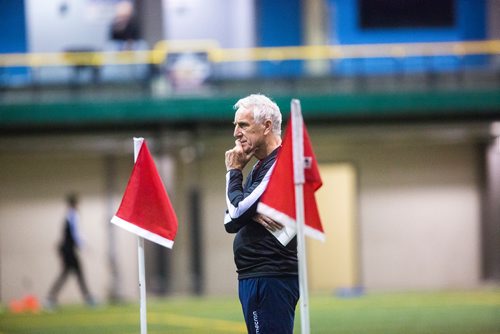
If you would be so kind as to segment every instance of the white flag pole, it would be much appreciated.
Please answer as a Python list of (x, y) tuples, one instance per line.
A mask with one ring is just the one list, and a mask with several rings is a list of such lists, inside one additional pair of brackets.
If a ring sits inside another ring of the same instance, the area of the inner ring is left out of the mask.
[(304, 209), (303, 186), (305, 182), (304, 169), (304, 152), (303, 129), (303, 122), (300, 103), (299, 99), (293, 99), (291, 103), (292, 131), (293, 155), (295, 195), (296, 216), (297, 226), (297, 246), (298, 258), (299, 280), (300, 301), (301, 321), (301, 334), (310, 334), (309, 306), (306, 254), (304, 226), (305, 226)]
[[(146, 300), (146, 293), (145, 270), (144, 243), (144, 239), (138, 235), (137, 239), (138, 241), (138, 265), (139, 277), (140, 299), (140, 322), (141, 334), (147, 334), (147, 323)], [(144, 138), (134, 138), (134, 163), (136, 162), (139, 152), (144, 141)]]

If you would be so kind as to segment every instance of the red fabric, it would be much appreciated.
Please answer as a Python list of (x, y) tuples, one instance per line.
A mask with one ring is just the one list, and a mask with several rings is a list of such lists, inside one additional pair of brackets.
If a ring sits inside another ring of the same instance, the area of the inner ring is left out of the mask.
[(155, 166), (154, 161), (144, 140), (135, 164), (121, 203), (116, 216), (128, 222), (157, 235), (172, 241), (174, 240), (177, 232), (178, 224), (177, 218), (162, 181)]
[[(276, 164), (267, 187), (261, 198), (260, 202), (288, 216), (296, 221), (295, 192), (294, 180), (292, 130), (292, 120), (290, 120), (285, 135), (280, 152), (278, 154)], [(316, 158), (314, 154), (308, 133), (305, 124), (303, 125), (304, 159), (309, 163), (305, 163), (305, 182), (303, 186), (304, 198), (304, 209), (305, 225), (320, 233), (324, 233), (319, 214), (314, 194), (322, 185), (322, 181), (320, 176)]]

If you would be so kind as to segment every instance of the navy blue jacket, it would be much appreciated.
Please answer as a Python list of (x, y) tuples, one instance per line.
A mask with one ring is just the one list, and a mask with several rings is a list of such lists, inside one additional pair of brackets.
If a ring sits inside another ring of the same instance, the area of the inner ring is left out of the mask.
[(258, 202), (268, 183), (279, 149), (279, 147), (268, 156), (255, 165), (243, 184), (243, 175), (241, 170), (235, 169), (228, 171), (226, 175), (226, 196), (227, 208), (224, 221), (226, 232), (236, 234), (233, 244), (234, 257), (239, 279), (254, 277), (291, 275), (297, 275), (298, 270), (297, 263), (297, 247), (296, 238), (292, 239), (285, 247), (268, 231), (261, 225), (252, 219), (256, 212)]

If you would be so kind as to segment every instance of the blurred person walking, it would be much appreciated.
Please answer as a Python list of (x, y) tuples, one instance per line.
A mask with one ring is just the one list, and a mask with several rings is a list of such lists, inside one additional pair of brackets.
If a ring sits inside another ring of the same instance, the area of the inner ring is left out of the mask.
[(77, 251), (82, 248), (82, 241), (79, 232), (79, 226), (78, 199), (75, 194), (69, 194), (66, 199), (68, 208), (65, 217), (63, 227), (62, 239), (59, 244), (58, 250), (62, 266), (62, 270), (49, 292), (45, 305), (46, 308), (51, 309), (57, 306), (57, 297), (67, 278), (70, 273), (74, 273), (76, 275), (81, 293), (88, 306), (95, 306), (95, 301), (88, 289)]
[[(267, 185), (281, 145), (281, 127), (282, 117), (278, 106), (267, 97), (259, 94), (253, 94), (238, 101), (235, 105), (234, 131), (235, 147), (225, 152), (226, 178), (226, 198), (227, 208), (224, 222), (227, 233), (236, 233), (233, 245), (234, 258), (237, 269), (239, 284), (239, 297), (242, 307), (248, 333), (278, 333), (282, 334), (293, 333), (295, 310), (299, 295), (297, 252), (297, 241), (295, 236), (285, 247), (269, 232), (283, 229), (282, 225), (266, 216), (256, 212), (258, 202)], [(254, 165), (243, 186), (243, 170), (253, 156), (260, 160)]]

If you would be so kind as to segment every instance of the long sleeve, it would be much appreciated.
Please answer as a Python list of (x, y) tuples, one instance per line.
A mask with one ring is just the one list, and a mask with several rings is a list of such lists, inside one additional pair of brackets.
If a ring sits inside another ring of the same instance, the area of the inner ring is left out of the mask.
[(83, 246), (81, 237), (80, 236), (78, 223), (79, 225), (79, 217), (78, 213), (74, 210), (70, 210), (68, 213), (66, 218), (68, 222), (71, 235), (72, 238), (75, 244), (79, 249)]
[(225, 228), (228, 233), (236, 233), (245, 225), (252, 221), (252, 217), (255, 215), (258, 202), (268, 183), (272, 169), (270, 167), (265, 174), (258, 175), (254, 178), (250, 175), (244, 188), (243, 185), (243, 175), (241, 171), (236, 169), (228, 171), (226, 175), (226, 200), (227, 208), (224, 220)]

